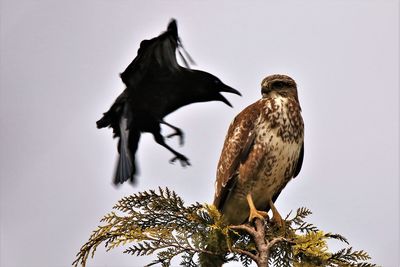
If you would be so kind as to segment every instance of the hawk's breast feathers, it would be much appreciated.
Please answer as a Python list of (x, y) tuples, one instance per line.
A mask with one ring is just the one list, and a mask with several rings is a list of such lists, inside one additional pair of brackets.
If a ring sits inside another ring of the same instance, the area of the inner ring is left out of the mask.
[[(224, 203), (229, 198), (233, 200), (244, 199), (247, 193), (251, 193), (256, 205), (262, 205), (261, 210), (267, 209), (267, 198), (275, 199), (279, 193), (291, 178), (297, 175), (301, 167), (303, 148), (303, 141), (304, 129), (300, 106), (297, 97), (297, 91), (292, 91), (277, 92), (273, 91), (263, 98), (252, 104), (237, 115), (230, 125), (218, 164), (214, 205), (224, 212)], [(228, 205), (235, 206), (234, 202)]]

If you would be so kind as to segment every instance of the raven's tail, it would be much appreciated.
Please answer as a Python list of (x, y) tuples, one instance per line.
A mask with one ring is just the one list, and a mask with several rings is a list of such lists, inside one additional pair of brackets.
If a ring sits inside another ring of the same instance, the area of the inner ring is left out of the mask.
[(128, 124), (128, 119), (123, 117), (122, 117), (120, 121), (120, 139), (118, 144), (119, 158), (117, 163), (116, 170), (114, 180), (114, 184), (121, 184), (128, 180), (131, 180), (131, 182), (134, 182), (134, 177), (137, 172), (135, 162), (135, 154), (138, 147), (140, 136), (140, 131), (130, 130)]

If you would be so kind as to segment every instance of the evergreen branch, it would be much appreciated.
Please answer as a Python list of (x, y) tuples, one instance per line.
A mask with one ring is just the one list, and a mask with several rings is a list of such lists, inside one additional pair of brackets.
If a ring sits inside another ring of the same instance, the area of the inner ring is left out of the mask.
[(250, 252), (245, 250), (243, 250), (239, 248), (232, 248), (232, 252), (239, 254), (243, 254), (248, 257), (252, 260), (256, 262), (257, 262), (257, 256)]
[(233, 225), (229, 226), (230, 229), (237, 230), (241, 230), (246, 232), (253, 236), (256, 236), (256, 230), (254, 228), (247, 224), (244, 224), (240, 225)]
[(344, 236), (337, 234), (328, 233), (324, 235), (328, 238), (332, 238), (343, 242), (349, 245), (349, 243), (347, 239)]
[(107, 251), (127, 244), (131, 244), (123, 253), (139, 256), (155, 254), (157, 258), (146, 266), (152, 266), (158, 264), (166, 267), (170, 265), (173, 258), (181, 256), (181, 265), (192, 267), (198, 266), (194, 258), (202, 255), (217, 257), (225, 262), (234, 261), (239, 261), (246, 267), (253, 261), (260, 267), (272, 264), (277, 267), (319, 266), (344, 267), (376, 267), (376, 264), (365, 262), (371, 259), (364, 250), (354, 251), (352, 247), (344, 248), (334, 253), (328, 252), (327, 239), (334, 239), (349, 244), (346, 238), (338, 234), (324, 233), (312, 224), (305, 221), (306, 217), (310, 215), (311, 211), (304, 207), (297, 209), (296, 214), (286, 216), (284, 226), (278, 226), (272, 221), (257, 219), (253, 222), (240, 225), (230, 226), (225, 225), (221, 213), (212, 205), (203, 205), (196, 203), (186, 207), (183, 200), (173, 190), (159, 188), (158, 191), (150, 190), (122, 198), (114, 207), (114, 211), (107, 214), (100, 220), (102, 224), (90, 235), (89, 239), (80, 249), (73, 264), (75, 266), (85, 266), (89, 256), (93, 257), (99, 245), (103, 243)]

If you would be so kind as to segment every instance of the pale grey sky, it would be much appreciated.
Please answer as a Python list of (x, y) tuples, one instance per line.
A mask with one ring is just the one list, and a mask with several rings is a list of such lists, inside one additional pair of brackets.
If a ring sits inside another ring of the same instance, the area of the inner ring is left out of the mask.
[[(300, 175), (286, 187), (276, 204), (283, 215), (304, 205), (315, 213), (308, 219), (324, 230), (343, 234), (356, 249), (365, 249), (373, 258), (373, 262), (386, 267), (399, 267), (399, 1), (390, 0), (280, 1), (199, 1), (163, 1), (91, 0), (79, 1), (23, 0), (17, 1), (1, 0), (0, 117), (0, 186), (0, 263), (1, 267), (44, 266), (68, 266), (99, 221), (122, 196), (161, 186), (170, 186), (189, 203), (212, 201), (216, 165), (228, 125), (233, 117), (245, 107), (260, 98), (260, 82), (267, 75), (275, 73), (288, 74), (297, 81), (306, 129), (304, 166)], [(193, 166), (185, 169), (168, 163), (172, 155), (165, 149), (155, 144), (149, 134), (143, 135), (138, 154), (141, 173), (136, 188), (127, 184), (118, 190), (110, 185), (116, 156), (116, 145), (110, 130), (96, 130), (95, 122), (124, 88), (118, 76), (134, 57), (141, 40), (153, 37), (163, 31), (172, 17), (176, 18), (183, 43), (196, 62), (196, 67), (217, 75), (221, 80), (242, 92), (243, 98), (228, 94), (233, 110), (219, 103), (196, 104), (186, 107), (167, 117), (168, 121), (182, 128), (186, 134), (186, 146), (180, 147), (175, 139), (170, 144), (189, 157)], [(101, 248), (87, 266), (141, 266), (150, 260), (122, 254), (120, 250), (108, 252)], [(334, 243), (332, 249), (340, 248)]]

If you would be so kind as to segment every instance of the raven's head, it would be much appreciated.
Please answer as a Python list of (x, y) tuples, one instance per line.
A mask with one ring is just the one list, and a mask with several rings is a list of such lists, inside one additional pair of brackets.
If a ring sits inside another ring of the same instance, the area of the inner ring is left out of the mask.
[(196, 97), (202, 98), (202, 101), (221, 101), (228, 105), (228, 106), (232, 107), (231, 103), (220, 93), (223, 92), (232, 93), (241, 96), (241, 93), (235, 89), (225, 84), (217, 77), (209, 73), (202, 71), (195, 71), (197, 75), (197, 90), (199, 95)]

